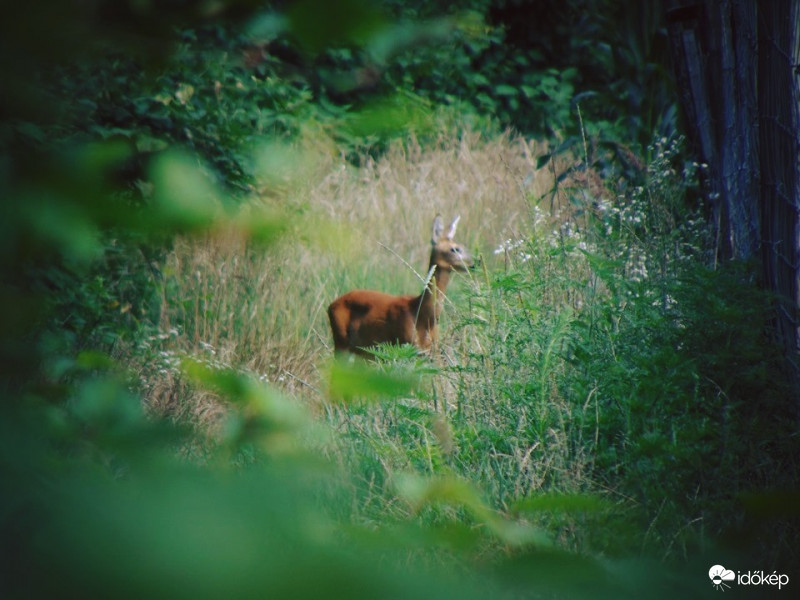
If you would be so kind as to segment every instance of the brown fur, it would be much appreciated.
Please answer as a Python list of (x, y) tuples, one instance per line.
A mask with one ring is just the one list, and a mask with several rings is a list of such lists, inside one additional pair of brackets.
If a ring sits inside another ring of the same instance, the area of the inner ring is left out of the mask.
[(419, 296), (406, 295), (396, 296), (372, 290), (353, 290), (336, 299), (329, 305), (328, 311), (336, 353), (347, 351), (362, 355), (369, 355), (363, 349), (380, 343), (413, 344), (426, 352), (437, 340), (437, 325), (447, 285), (453, 270), (464, 271), (473, 265), (473, 259), (461, 245), (453, 241), (458, 219), (452, 222), (447, 233), (443, 235), (442, 219), (438, 215), (434, 221), (430, 267), (435, 267), (433, 279)]

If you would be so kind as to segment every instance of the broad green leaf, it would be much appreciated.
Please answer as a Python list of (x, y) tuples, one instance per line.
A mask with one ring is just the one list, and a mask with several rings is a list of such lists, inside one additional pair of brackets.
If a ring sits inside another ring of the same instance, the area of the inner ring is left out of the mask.
[(156, 227), (163, 227), (189, 231), (208, 228), (215, 220), (221, 216), (220, 201), (221, 194), (208, 172), (194, 156), (173, 150), (163, 153), (156, 158), (150, 168), (150, 174), (153, 184), (153, 215), (145, 217), (152, 219)]
[(404, 396), (410, 394), (416, 385), (417, 380), (406, 372), (398, 371), (381, 371), (375, 365), (359, 359), (349, 362), (345, 359), (338, 359), (332, 363), (329, 374), (329, 389), (332, 398), (347, 400), (357, 398), (387, 398)]

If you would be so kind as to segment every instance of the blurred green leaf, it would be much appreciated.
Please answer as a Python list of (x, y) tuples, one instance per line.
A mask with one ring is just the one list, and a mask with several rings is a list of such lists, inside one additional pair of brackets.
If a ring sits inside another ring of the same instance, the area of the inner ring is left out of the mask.
[(153, 213), (146, 218), (156, 226), (172, 230), (186, 230), (193, 231), (209, 228), (221, 214), (220, 203), (221, 195), (217, 186), (208, 173), (197, 159), (183, 152), (171, 151), (160, 154), (150, 167), (150, 175), (153, 185)]
[[(196, 383), (215, 391), (234, 405), (224, 418), (221, 434), (223, 444), (240, 451), (250, 445), (263, 449), (271, 456), (278, 454), (305, 454), (297, 436), (311, 433), (314, 425), (304, 407), (282, 395), (276, 390), (245, 373), (240, 373), (228, 368), (218, 368), (192, 358), (184, 358), (181, 363), (182, 371)], [(320, 439), (320, 432), (318, 428), (314, 433)]]
[(410, 394), (417, 384), (418, 379), (405, 371), (395, 370), (382, 371), (377, 369), (375, 365), (367, 363), (362, 360), (355, 360), (351, 362), (345, 359), (337, 359), (332, 363), (329, 373), (329, 390), (332, 399), (348, 400), (359, 399), (379, 399), (400, 397)]
[(345, 121), (344, 126), (351, 136), (362, 137), (371, 135), (390, 136), (401, 132), (412, 131), (420, 134), (429, 131), (433, 126), (432, 111), (430, 105), (421, 98), (410, 94), (398, 94), (373, 103), (357, 111), (352, 112)]
[(61, 256), (74, 263), (85, 264), (97, 259), (102, 253), (102, 244), (100, 238), (100, 232), (95, 219), (91, 212), (71, 199), (50, 188), (39, 187), (25, 191), (12, 200), (22, 204), (20, 212), (23, 224), (29, 228), (33, 239), (28, 239), (27, 243), (33, 243), (56, 250)]
[(258, 185), (264, 186), (275, 189), (294, 188), (308, 183), (310, 176), (317, 172), (323, 157), (316, 151), (309, 148), (302, 148), (298, 144), (278, 139), (260, 139), (255, 142), (252, 152), (252, 171)]
[(329, 46), (354, 44), (363, 45), (379, 29), (386, 25), (387, 21), (378, 4), (367, 0), (343, 0), (333, 3), (322, 0), (299, 0), (290, 5), (286, 13), (289, 23), (289, 28), (300, 44), (308, 53), (315, 54)]
[(231, 220), (234, 229), (246, 239), (256, 244), (267, 245), (275, 243), (287, 229), (289, 224), (288, 217), (282, 215), (264, 208), (252, 207), (242, 207)]
[(440, 476), (431, 478), (423, 477), (415, 473), (404, 472), (394, 475), (393, 481), (399, 495), (410, 504), (414, 511), (419, 511), (423, 506), (441, 504), (462, 507), (477, 521), (483, 524), (489, 532), (503, 542), (515, 546), (550, 544), (545, 535), (539, 530), (525, 523), (508, 520), (487, 506), (472, 484), (452, 476)]

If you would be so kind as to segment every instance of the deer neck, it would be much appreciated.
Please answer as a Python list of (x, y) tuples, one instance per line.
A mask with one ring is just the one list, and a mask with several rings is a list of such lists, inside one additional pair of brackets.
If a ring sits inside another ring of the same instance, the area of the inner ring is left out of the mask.
[[(443, 268), (436, 266), (433, 277), (419, 298), (419, 313), (418, 322), (434, 325), (438, 320), (443, 306), (446, 289), (449, 283), (451, 273), (450, 269)], [(430, 268), (434, 267), (435, 263), (431, 262)]]

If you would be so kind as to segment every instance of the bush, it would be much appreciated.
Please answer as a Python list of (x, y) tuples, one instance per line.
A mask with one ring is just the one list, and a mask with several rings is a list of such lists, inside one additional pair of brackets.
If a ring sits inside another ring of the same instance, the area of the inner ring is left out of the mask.
[[(702, 220), (692, 206), (695, 168), (668, 139), (652, 146), (648, 169), (624, 144), (620, 112), (585, 112), (585, 128), (552, 149), (496, 128), (493, 119), (464, 108), (470, 103), (512, 121), (530, 109), (530, 128), (543, 127), (542, 111), (551, 111), (559, 128), (593, 98), (585, 69), (530, 70), (541, 58), (506, 52), (500, 27), (481, 28), (483, 15), (502, 24), (507, 3), (464, 2), (473, 13), (431, 17), (421, 28), (392, 28), (370, 3), (353, 1), (346, 25), (310, 30), (301, 10), (263, 16), (248, 38), (236, 27), (185, 24), (169, 9), (100, 2), (68, 16), (51, 3), (2, 22), (37, 25), (24, 36), (6, 27), (2, 51), (23, 49), (0, 66), (9, 82), (2, 129), (2, 355), (4, 403), (0, 407), (0, 535), (2, 593), (10, 597), (96, 595), (168, 597), (382, 595), (441, 597), (633, 596), (697, 592), (704, 579), (682, 584), (653, 556), (685, 566), (732, 523), (744, 534), (740, 556), (768, 556), (773, 569), (792, 559), (798, 532), (786, 518), (752, 529), (746, 518), (780, 507), (791, 517), (791, 496), (769, 491), (796, 487), (798, 478), (788, 410), (792, 397), (762, 326), (764, 298), (754, 290), (746, 264), (711, 270)], [(419, 288), (418, 278), (395, 259), (424, 265), (429, 222), (435, 213), (462, 214), (470, 246), (487, 249), (483, 268), (449, 289), (440, 353), (425, 359), (409, 348), (382, 348), (375, 365), (331, 363), (324, 304), (349, 287), (370, 286), (403, 293)], [(341, 86), (342, 73), (373, 79), (363, 68), (382, 47), (386, 86)], [(266, 25), (279, 29), (266, 48), (251, 37)], [(630, 157), (625, 178), (608, 157)], [(412, 51), (423, 40), (456, 45)], [(491, 65), (490, 78), (462, 66)], [(99, 38), (65, 43), (79, 30)], [(637, 106), (635, 85), (619, 96)], [(226, 3), (201, 3), (202, 10), (222, 10)], [(604, 3), (570, 2), (567, 11)]]

